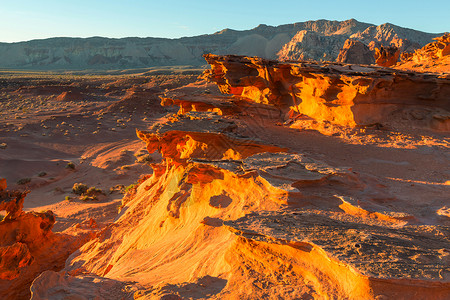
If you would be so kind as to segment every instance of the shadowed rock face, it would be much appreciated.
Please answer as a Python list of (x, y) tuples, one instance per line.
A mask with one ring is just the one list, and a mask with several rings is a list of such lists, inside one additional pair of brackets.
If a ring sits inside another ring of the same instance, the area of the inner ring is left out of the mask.
[(375, 62), (373, 51), (370, 50), (369, 47), (358, 41), (350, 39), (347, 39), (342, 49), (340, 50), (339, 55), (336, 61), (343, 63), (358, 64), (362, 64), (369, 65)]
[[(333, 124), (353, 127), (377, 124), (396, 126), (413, 126), (431, 128), (444, 131), (449, 131), (448, 117), (450, 82), (449, 76), (402, 72), (398, 70), (328, 63), (324, 64), (306, 62), (298, 63), (286, 63), (253, 57), (229, 56), (220, 56), (209, 54), (204, 56), (206, 60), (211, 66), (211, 70), (205, 71), (204, 77), (211, 81), (216, 82), (223, 93), (238, 95), (259, 103), (264, 103), (282, 107), (291, 114), (295, 113), (307, 116), (319, 122), (329, 122)], [(408, 120), (402, 116), (410, 114), (415, 110), (421, 115)]]

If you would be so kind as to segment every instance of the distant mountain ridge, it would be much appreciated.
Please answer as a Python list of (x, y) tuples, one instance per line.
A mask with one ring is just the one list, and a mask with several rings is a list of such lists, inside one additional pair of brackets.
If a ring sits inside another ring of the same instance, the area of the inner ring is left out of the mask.
[(309, 21), (277, 26), (260, 25), (250, 30), (241, 30), (225, 29), (212, 34), (174, 39), (158, 38), (140, 38), (130, 37), (118, 39), (98, 37), (84, 38), (53, 38), (13, 43), (0, 43), (0, 68), (21, 69), (45, 69), (49, 70), (64, 69), (72, 70), (83, 69), (121, 69), (176, 65), (205, 65), (202, 55), (206, 53), (221, 54), (233, 54), (264, 57), (262, 58), (291, 60), (300, 59), (325, 60), (335, 61), (347, 38), (357, 39), (367, 45), (371, 43), (384, 46), (395, 45), (403, 51), (412, 51), (423, 46), (442, 34), (432, 34), (401, 27), (387, 23), (378, 26), (351, 19), (344, 21), (333, 21), (325, 20)]

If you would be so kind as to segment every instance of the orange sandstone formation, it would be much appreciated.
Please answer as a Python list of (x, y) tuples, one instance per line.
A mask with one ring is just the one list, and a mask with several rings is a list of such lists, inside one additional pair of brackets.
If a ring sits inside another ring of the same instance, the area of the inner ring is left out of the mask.
[(393, 46), (387, 47), (382, 47), (382, 46), (379, 48), (375, 48), (375, 61), (377, 65), (385, 67), (389, 67), (394, 65), (396, 64), (398, 60), (400, 55), (400, 51), (397, 47)]
[[(253, 299), (276, 297), (291, 299), (310, 297), (339, 299), (420, 298), (446, 299), (450, 294), (450, 289), (447, 246), (449, 241), (447, 227), (428, 225), (418, 226), (402, 215), (389, 211), (388, 207), (373, 202), (382, 189), (363, 180), (349, 169), (333, 167), (298, 153), (289, 153), (287, 149), (259, 141), (254, 137), (240, 137), (235, 121), (210, 112), (191, 112), (174, 116), (157, 124), (149, 131), (137, 131), (138, 136), (145, 141), (149, 152), (160, 151), (164, 159), (161, 163), (152, 165), (153, 175), (141, 182), (133, 196), (124, 200), (119, 219), (69, 258), (64, 272), (45, 272), (35, 280), (32, 287), (33, 299), (60, 297), (62, 289), (69, 296), (83, 290), (102, 297), (112, 296), (103, 286), (109, 286), (117, 292), (115, 297), (133, 297), (137, 299), (190, 298)], [(357, 203), (344, 195), (357, 197)]]
[(402, 53), (401, 58), (402, 62), (395, 68), (406, 70), (424, 71), (433, 72), (445, 72), (450, 73), (450, 33), (448, 33), (441, 37), (435, 38), (436, 41), (428, 44), (422, 48), (417, 50), (413, 53)]
[(83, 243), (90, 239), (85, 233), (77, 237), (61, 234), (53, 234), (51, 230), (55, 222), (55, 217), (51, 211), (39, 212), (22, 212), (24, 198), (28, 192), (12, 191), (6, 190), (6, 180), (0, 179), (0, 211), (4, 209), (7, 213), (0, 223), (0, 299), (27, 299), (30, 295), (29, 288), (35, 277), (45, 270), (60, 270), (64, 265), (65, 259)]
[[(166, 115), (148, 129), (135, 131), (150, 153), (159, 151), (163, 160), (152, 162), (152, 175), (145, 175), (123, 199), (116, 221), (106, 227), (69, 257), (62, 271), (45, 269), (32, 283), (32, 299), (73, 298), (82, 293), (106, 299), (206, 299), (260, 299), (271, 298), (294, 299), (314, 298), (323, 299), (446, 299), (450, 298), (449, 230), (445, 192), (447, 183), (425, 183), (416, 189), (410, 182), (390, 188), (385, 178), (358, 172), (349, 167), (338, 167), (339, 163), (326, 163), (316, 156), (302, 152), (306, 147), (289, 125), (305, 119), (332, 125), (352, 127), (381, 124), (403, 129), (414, 126), (448, 131), (448, 96), (450, 89), (449, 76), (407, 72), (384, 68), (330, 63), (323, 64), (300, 62), (283, 63), (251, 57), (205, 55), (212, 68), (203, 76), (217, 83), (221, 92), (235, 96), (220, 96), (204, 93), (186, 96), (166, 92), (160, 104), (170, 111), (170, 106), (179, 107), (178, 112)], [(146, 91), (135, 88), (119, 104), (146, 107), (142, 96)], [(385, 163), (400, 167), (406, 162), (376, 160), (374, 166)], [(21, 255), (20, 265), (29, 263), (30, 256)], [(434, 200), (414, 198), (417, 191)], [(19, 246), (12, 254), (24, 252)], [(357, 148), (360, 153), (368, 148)]]
[(222, 93), (239, 95), (257, 102), (290, 108), (290, 115), (304, 115), (317, 121), (353, 127), (378, 124), (401, 127), (419, 126), (444, 131), (449, 131), (449, 106), (450, 80), (449, 76), (443, 76), (405, 72), (389, 69), (332, 63), (319, 64), (310, 62), (286, 63), (266, 60), (254, 57), (230, 56), (220, 56), (209, 54), (204, 57), (211, 66), (211, 70), (205, 71), (205, 78), (217, 83)]

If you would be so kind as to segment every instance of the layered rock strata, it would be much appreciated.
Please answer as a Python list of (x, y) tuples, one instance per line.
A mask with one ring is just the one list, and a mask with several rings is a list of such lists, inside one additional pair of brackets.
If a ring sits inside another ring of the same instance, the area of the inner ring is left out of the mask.
[[(284, 63), (249, 57), (205, 55), (212, 68), (203, 76), (217, 83), (221, 93), (234, 95), (217, 95), (200, 87), (207, 83), (187, 86), (164, 94), (160, 104), (171, 112), (148, 128), (135, 131), (150, 153), (158, 151), (163, 159), (152, 161), (151, 168), (124, 197), (116, 221), (102, 229), (97, 235), (69, 257), (62, 272), (47, 270), (37, 277), (31, 287), (32, 299), (70, 298), (82, 293), (110, 299), (180, 299), (184, 298), (251, 299), (277, 298), (288, 299), (316, 298), (321, 299), (448, 299), (450, 295), (449, 226), (447, 200), (448, 183), (439, 172), (446, 155), (439, 156), (446, 143), (425, 150), (437, 155), (438, 167), (426, 166), (426, 181), (413, 180), (420, 159), (430, 161), (430, 155), (408, 149), (398, 152), (362, 145), (351, 149), (337, 138), (292, 130), (289, 123), (308, 118), (322, 123), (351, 127), (383, 123), (403, 127), (415, 125), (446, 130), (431, 122), (436, 112), (447, 113), (449, 82), (448, 76), (398, 71), (393, 69), (342, 64)], [(320, 153), (328, 147), (338, 150), (326, 156)], [(344, 166), (348, 161), (357, 166), (362, 172)], [(317, 147), (307, 152), (312, 141), (320, 141)], [(370, 157), (365, 151), (382, 155)]]
[(262, 24), (252, 29), (240, 31), (226, 28), (215, 33), (177, 39), (155, 38), (130, 38), (112, 39), (99, 37), (83, 38), (54, 38), (14, 43), (0, 43), (0, 68), (20, 69), (24, 68), (57, 70), (66, 69), (116, 69), (147, 68), (156, 66), (183, 65), (203, 65), (201, 55), (205, 53), (226, 54), (232, 53), (242, 55), (263, 57), (269, 59), (284, 59), (288, 60), (305, 59), (335, 61), (346, 39), (351, 38), (362, 42), (368, 46), (372, 41), (384, 47), (395, 46), (401, 50), (411, 52), (430, 42), (432, 38), (440, 35), (404, 28), (387, 23), (377, 26), (352, 19), (343, 21), (316, 20), (282, 25), (274, 27)]
[(231, 56), (220, 56), (210, 54), (203, 56), (211, 66), (211, 70), (205, 71), (204, 78), (217, 83), (222, 93), (238, 95), (257, 102), (279, 106), (293, 114), (310, 117), (317, 121), (352, 127), (377, 124), (408, 127), (413, 126), (431, 128), (444, 131), (449, 131), (449, 109), (450, 79), (448, 75), (438, 75), (407, 72), (384, 68), (332, 63), (321, 64), (310, 62), (279, 62), (253, 57)]

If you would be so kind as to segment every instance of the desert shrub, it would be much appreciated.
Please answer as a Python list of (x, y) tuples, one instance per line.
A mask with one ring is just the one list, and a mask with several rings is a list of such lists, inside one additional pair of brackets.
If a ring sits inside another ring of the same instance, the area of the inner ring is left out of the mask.
[(84, 201), (94, 200), (93, 197), (92, 197), (85, 195), (80, 198), (83, 202)]
[(113, 186), (109, 190), (109, 194), (115, 193), (116, 192), (123, 193), (121, 194), (125, 193), (125, 186), (121, 184)]
[(43, 171), (44, 172), (40, 172), (38, 175), (38, 177), (43, 177), (47, 175), (47, 173)]
[(153, 161), (153, 158), (149, 155), (151, 154), (147, 154), (143, 155), (137, 157), (137, 162), (142, 163), (148, 163)]
[(18, 179), (17, 184), (22, 185), (26, 184), (30, 182), (31, 182), (31, 178), (23, 178), (19, 180)]
[(127, 193), (137, 188), (138, 186), (138, 184), (136, 183), (132, 184), (130, 184), (130, 185), (124, 188), (125, 193)]
[(69, 162), (66, 166), (65, 168), (67, 169), (71, 169), (74, 170), (75, 168), (75, 164), (73, 162)]
[(91, 196), (100, 194), (104, 194), (104, 192), (102, 190), (95, 187), (90, 187), (90, 189), (89, 187), (85, 193), (86, 195)]
[(86, 184), (80, 183), (75, 183), (72, 188), (72, 192), (77, 195), (81, 195), (85, 193), (86, 193), (89, 188)]

